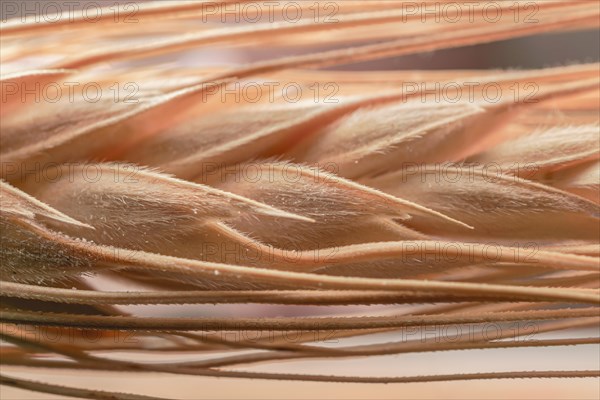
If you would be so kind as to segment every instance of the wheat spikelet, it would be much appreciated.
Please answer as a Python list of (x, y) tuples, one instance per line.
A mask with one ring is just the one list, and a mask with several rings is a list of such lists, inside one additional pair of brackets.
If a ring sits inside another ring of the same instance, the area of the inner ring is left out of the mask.
[[(600, 13), (594, 1), (470, 2), (467, 15), (453, 19), (446, 11), (468, 4), (444, 0), (409, 3), (401, 1), (268, 2), (268, 15), (249, 20), (250, 10), (264, 10), (265, 3), (246, 0), (133, 2), (97, 9), (93, 21), (82, 6), (68, 14), (27, 15), (1, 21), (0, 263), (1, 385), (55, 396), (95, 399), (178, 399), (166, 389), (154, 392), (140, 383), (131, 386), (138, 394), (122, 393), (117, 385), (100, 390), (63, 384), (70, 372), (136, 374), (226, 386), (225, 379), (259, 382), (279, 397), (291, 397), (292, 382), (320, 382), (338, 390), (365, 384), (389, 398), (410, 387), (414, 396), (427, 396), (423, 383), (486, 380), (530, 379), (537, 390), (557, 378), (567, 378), (566, 387), (600, 380), (600, 366), (579, 359), (575, 367), (557, 362), (544, 368), (520, 368), (536, 347), (553, 354), (576, 354), (581, 347), (597, 353), (600, 295), (599, 63), (585, 63), (526, 70), (327, 70), (345, 65), (547, 34), (599, 29)], [(418, 359), (430, 362), (442, 352), (454, 354), (452, 363), (476, 351), (489, 351), (482, 368), (420, 369)], [(398, 374), (378, 372), (378, 361), (387, 356), (409, 368)], [(507, 370), (496, 368), (497, 349), (517, 357)], [(337, 361), (362, 368), (361, 373), (341, 373), (326, 366)], [(186, 398), (211, 398), (215, 393), (185, 390)], [(48, 370), (56, 382), (26, 376)], [(2, 9), (7, 15), (19, 11), (16, 1)]]

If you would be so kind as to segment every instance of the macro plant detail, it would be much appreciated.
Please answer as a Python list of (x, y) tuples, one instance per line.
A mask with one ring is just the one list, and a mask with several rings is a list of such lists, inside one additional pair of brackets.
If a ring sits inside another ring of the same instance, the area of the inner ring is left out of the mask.
[[(506, 41), (599, 30), (600, 9), (594, 1), (298, 1), (197, 0), (89, 4), (74, 2), (3, 2), (0, 29), (0, 166), (0, 384), (3, 392), (95, 399), (213, 398), (204, 385), (223, 389), (230, 382), (258, 382), (276, 397), (315, 396), (313, 391), (292, 393), (297, 382), (313, 382), (340, 391), (338, 396), (432, 396), (427, 387), (441, 388), (436, 397), (452, 395), (452, 382), (489, 381), (522, 397), (557, 381), (573, 396), (597, 396), (600, 308), (600, 63), (565, 61), (542, 68), (458, 69), (437, 64), (428, 69), (377, 69), (381, 60), (465, 49), (473, 56), (483, 46)], [(115, 387), (93, 388), (68, 378), (74, 374), (117, 374), (135, 377), (132, 395)], [(142, 384), (142, 376), (173, 381), (173, 392)], [(237, 397), (256, 398), (254, 393), (239, 391)], [(537, 360), (543, 368), (526, 366)]]

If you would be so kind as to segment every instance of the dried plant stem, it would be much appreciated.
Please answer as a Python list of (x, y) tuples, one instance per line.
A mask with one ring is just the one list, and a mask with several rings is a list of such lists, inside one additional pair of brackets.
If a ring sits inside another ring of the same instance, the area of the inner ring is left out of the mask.
[[(477, 296), (467, 296), (447, 294), (435, 294), (412, 292), (355, 291), (313, 290), (231, 291), (158, 291), (138, 292), (134, 291), (114, 292), (91, 290), (77, 290), (30, 285), (11, 282), (0, 281), (0, 287), (4, 296), (74, 304), (110, 304), (115, 305), (150, 304), (276, 304), (325, 306), (330, 305), (375, 304), (396, 304), (452, 302), (489, 302), (503, 299), (485, 295)], [(531, 296), (515, 297), (511, 301), (528, 301)]]
[[(243, 244), (260, 254), (272, 255), (274, 263), (283, 263), (292, 261), (290, 268), (301, 270), (311, 266), (315, 267), (347, 262), (366, 262), (379, 259), (394, 258), (405, 259), (412, 256), (433, 255), (443, 256), (452, 260), (462, 257), (473, 263), (489, 260), (483, 250), (490, 246), (484, 243), (477, 243), (434, 241), (425, 241), (388, 242), (361, 244), (342, 247), (303, 251), (299, 252), (273, 248), (255, 241), (223, 223), (212, 224), (218, 232), (235, 241)], [(495, 262), (517, 263), (522, 262), (534, 267), (551, 268), (579, 271), (600, 271), (600, 266), (596, 258), (541, 250), (535, 253), (535, 258), (520, 260), (517, 255), (519, 249), (495, 245), (494, 249), (498, 251), (499, 255)], [(317, 257), (323, 253), (328, 257)]]
[(538, 287), (518, 287), (505, 285), (485, 284), (473, 284), (458, 282), (438, 282), (414, 280), (386, 280), (362, 278), (339, 277), (241, 267), (219, 264), (204, 263), (187, 260), (167, 258), (164, 263), (154, 259), (164, 257), (154, 255), (150, 257), (138, 257), (140, 264), (127, 266), (135, 269), (148, 271), (152, 270), (177, 273), (183, 276), (193, 277), (214, 276), (216, 270), (219, 275), (237, 277), (245, 276), (251, 279), (262, 279), (273, 282), (279, 280), (288, 284), (317, 287), (321, 289), (404, 291), (432, 292), (449, 294), (474, 295), (487, 295), (510, 298), (514, 296), (527, 296), (532, 299), (549, 301), (556, 300), (594, 304), (600, 304), (600, 292), (592, 290), (544, 288)]
[(168, 399), (151, 396), (147, 396), (131, 394), (112, 392), (83, 389), (69, 387), (51, 384), (28, 380), (13, 377), (5, 375), (0, 375), (0, 384), (26, 390), (31, 390), (39, 392), (68, 397), (83, 398), (98, 400), (166, 400)]
[(46, 326), (87, 327), (110, 329), (162, 331), (181, 330), (274, 330), (288, 331), (299, 330), (365, 329), (436, 325), (460, 324), (533, 320), (546, 320), (566, 318), (596, 317), (598, 313), (597, 308), (581, 308), (575, 309), (490, 313), (473, 313), (462, 315), (391, 316), (385, 317), (281, 318), (157, 318), (97, 316), (66, 314), (39, 313), (27, 311), (1, 310), (0, 318), (3, 322), (24, 323), (33, 323)]
[(413, 344), (409, 342), (387, 343), (379, 345), (363, 346), (363, 348), (339, 348), (337, 353), (329, 351), (301, 352), (303, 353), (291, 352), (263, 353), (247, 354), (193, 362), (180, 363), (177, 367), (214, 368), (236, 365), (244, 365), (277, 360), (291, 360), (311, 358), (346, 357), (362, 357), (423, 352), (451, 351), (477, 349), (488, 349), (534, 347), (545, 347), (600, 344), (599, 338), (586, 338), (584, 339), (562, 339), (494, 342), (476, 341), (453, 343), (446, 342), (442, 339), (432, 343), (422, 343)]

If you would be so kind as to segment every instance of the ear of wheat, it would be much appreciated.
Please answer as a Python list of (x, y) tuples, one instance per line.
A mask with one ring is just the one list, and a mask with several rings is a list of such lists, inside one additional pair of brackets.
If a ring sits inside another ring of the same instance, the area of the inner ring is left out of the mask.
[[(224, 25), (216, 17), (225, 10), (237, 17), (251, 1), (138, 3), (133, 24), (116, 24), (114, 9), (104, 9), (92, 23), (83, 14), (45, 21), (17, 18), (2, 23), (1, 229), (2, 365), (7, 368), (138, 372), (267, 380), (372, 383), (400, 383), (513, 378), (599, 378), (600, 370), (524, 370), (396, 376), (357, 376), (248, 370), (248, 364), (315, 359), (369, 359), (383, 355), (477, 349), (598, 345), (598, 337), (581, 337), (577, 329), (599, 327), (599, 65), (595, 63), (526, 70), (350, 72), (328, 71), (326, 67), (549, 33), (598, 28), (600, 16), (596, 2), (563, 0), (536, 2), (536, 23), (515, 22), (514, 13), (530, 10), (531, 2), (482, 2), (472, 5), (474, 18), (448, 23), (412, 13), (403, 1), (337, 1), (335, 22), (314, 17)], [(154, 397), (70, 387), (3, 374), (0, 384), (62, 396), (96, 399), (158, 399)], [(231, 66), (185, 66), (169, 60), (181, 53), (258, 50), (272, 48), (268, 59)], [(377, 342), (375, 334), (394, 334), (405, 328), (475, 325), (475, 334), (450, 341), (443, 333), (430, 340)], [(480, 327), (490, 323), (501, 325), (534, 321), (539, 332), (561, 332), (556, 338), (525, 340), (505, 332), (490, 339)], [(123, 305), (197, 305), (202, 316), (173, 317), (156, 307), (151, 316), (139, 315)], [(255, 304), (260, 317), (243, 317), (206, 311), (202, 304)], [(101, 96), (53, 96), (48, 92), (70, 83), (92, 86)], [(287, 93), (272, 96), (264, 81), (310, 92), (315, 98), (290, 101)], [(206, 336), (206, 331), (270, 333), (269, 340), (230, 340), (225, 336)], [(314, 340), (313, 332), (326, 332), (330, 340), (361, 339), (360, 345), (324, 346)], [(135, 96), (115, 99), (113, 89), (135, 81)], [(298, 306), (342, 306), (320, 316), (298, 310)], [(114, 343), (112, 333), (130, 330), (136, 339), (133, 343)], [(490, 3), (505, 13), (491, 23), (482, 12)], [(261, 305), (281, 305), (279, 317), (260, 315)], [(117, 350), (150, 357), (119, 359), (105, 354)], [(197, 357), (170, 363), (163, 357), (170, 352)], [(293, 2), (308, 15), (312, 2)], [(351, 310), (359, 305), (387, 305), (381, 308)], [(240, 87), (254, 90), (252, 97), (239, 95)], [(502, 93), (491, 102), (486, 87)], [(330, 90), (313, 91), (314, 86), (335, 88), (335, 102)], [(457, 102), (439, 94), (462, 93)], [(422, 6), (455, 4), (426, 0)], [(290, 5), (276, 2), (274, 11)], [(86, 340), (91, 331), (99, 340)]]

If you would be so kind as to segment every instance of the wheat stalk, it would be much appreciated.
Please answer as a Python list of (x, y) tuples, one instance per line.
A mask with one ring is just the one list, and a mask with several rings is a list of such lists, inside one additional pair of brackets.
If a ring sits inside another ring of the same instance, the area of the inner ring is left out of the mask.
[[(303, 16), (221, 24), (223, 15), (239, 19), (261, 2), (228, 0), (217, 3), (202, 0), (123, 4), (100, 9), (93, 22), (81, 9), (66, 19), (56, 15), (17, 17), (1, 22), (1, 178), (0, 182), (1, 266), (0, 352), (4, 368), (141, 372), (191, 376), (340, 383), (403, 383), (528, 378), (600, 378), (600, 370), (486, 371), (404, 376), (354, 376), (245, 370), (248, 364), (349, 359), (366, 365), (377, 356), (473, 350), (599, 345), (599, 337), (580, 337), (576, 329), (597, 328), (599, 321), (599, 84), (597, 63), (566, 65), (536, 70), (331, 71), (322, 68), (543, 34), (598, 28), (599, 8), (590, 1), (482, 2), (470, 6), (470, 17), (449, 23), (444, 7), (460, 7), (462, 3), (426, 0), (420, 7), (435, 7), (432, 15), (401, 1), (275, 2), (271, 11), (280, 14), (294, 4)], [(61, 396), (94, 399), (156, 399), (161, 398), (62, 386), (3, 374), (0, 385)], [(227, 66), (178, 64), (181, 54), (241, 52), (273, 47), (268, 59)], [(212, 313), (170, 317), (158, 305), (183, 312), (185, 304), (254, 305), (255, 316)], [(376, 335), (445, 326), (429, 339), (378, 342)], [(560, 337), (524, 340), (529, 332), (507, 332), (508, 323), (534, 323), (538, 333), (557, 333)], [(258, 340), (231, 339), (206, 335), (213, 331), (258, 333)], [(325, 346), (314, 338), (315, 331), (335, 340), (361, 340), (359, 345)], [(476, 327), (469, 336), (450, 337), (447, 327)], [(280, 85), (311, 96), (290, 100), (290, 92), (272, 93)], [(135, 342), (114, 341), (111, 334), (131, 331)], [(130, 312), (131, 305), (152, 305), (150, 316)], [(260, 305), (281, 305), (280, 318), (264, 312)], [(315, 8), (334, 5), (335, 15), (314, 15)], [(506, 328), (492, 338), (485, 332), (489, 324)], [(105, 356), (111, 351), (128, 351), (128, 360)], [(92, 85), (97, 93), (59, 90)], [(321, 306), (316, 316), (293, 306)], [(385, 309), (353, 309), (360, 305), (387, 305)], [(486, 10), (493, 6), (500, 13), (492, 22)], [(169, 353), (195, 356), (174, 362)], [(535, 22), (524, 18), (535, 5)], [(490, 102), (489, 86), (499, 94)], [(135, 23), (119, 23), (131, 15)]]

